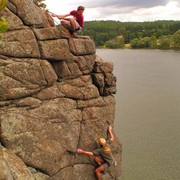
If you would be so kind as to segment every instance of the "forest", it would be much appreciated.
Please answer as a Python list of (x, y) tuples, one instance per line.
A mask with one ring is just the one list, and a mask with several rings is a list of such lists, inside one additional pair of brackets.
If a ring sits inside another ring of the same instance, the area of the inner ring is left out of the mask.
[(101, 48), (113, 48), (111, 49), (120, 48), (148, 48), (171, 49), (180, 49), (180, 21), (175, 21), (169, 20), (171, 21), (163, 21), (141, 22), (131, 22), (109, 21), (89, 21), (85, 22), (85, 27), (83, 30), (83, 35), (89, 36), (95, 41), (96, 47)]

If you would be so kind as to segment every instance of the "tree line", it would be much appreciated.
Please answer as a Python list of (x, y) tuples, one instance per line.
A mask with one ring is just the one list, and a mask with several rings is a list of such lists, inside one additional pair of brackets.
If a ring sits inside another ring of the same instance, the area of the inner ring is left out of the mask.
[(173, 49), (180, 49), (180, 21), (175, 21), (169, 20), (171, 21), (164, 21), (142, 22), (131, 22), (109, 21), (89, 21), (85, 22), (85, 27), (83, 31), (83, 35), (89, 36), (95, 41), (96, 47), (105, 48), (125, 48), (123, 47), (130, 48), (150, 48)]

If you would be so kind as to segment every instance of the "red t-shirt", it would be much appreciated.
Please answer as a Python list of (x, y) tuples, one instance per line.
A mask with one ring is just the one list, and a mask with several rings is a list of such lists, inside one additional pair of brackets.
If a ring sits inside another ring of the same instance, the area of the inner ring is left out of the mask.
[(83, 15), (79, 15), (77, 14), (77, 10), (74, 10), (70, 12), (70, 15), (74, 16), (76, 19), (76, 20), (83, 29), (84, 26), (84, 16)]

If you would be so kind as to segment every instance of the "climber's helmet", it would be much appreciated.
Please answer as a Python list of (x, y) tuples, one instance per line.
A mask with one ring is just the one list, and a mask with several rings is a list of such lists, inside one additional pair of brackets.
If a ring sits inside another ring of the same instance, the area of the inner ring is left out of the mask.
[(106, 140), (103, 138), (99, 138), (99, 142), (98, 140), (99, 145), (105, 146), (104, 145), (106, 144)]

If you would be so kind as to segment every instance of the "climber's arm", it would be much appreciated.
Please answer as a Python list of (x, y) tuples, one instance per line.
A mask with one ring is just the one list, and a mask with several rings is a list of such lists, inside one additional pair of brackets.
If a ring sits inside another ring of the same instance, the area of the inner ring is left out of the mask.
[(89, 156), (93, 156), (94, 155), (93, 152), (85, 151), (81, 149), (77, 149), (76, 153), (77, 152), (79, 154), (84, 154)]
[(112, 130), (112, 126), (111, 125), (108, 127), (108, 131), (110, 135), (110, 141), (113, 142), (115, 138), (114, 137)]
[(62, 19), (66, 19), (66, 17), (70, 16), (70, 14), (60, 15), (53, 14), (53, 17), (56, 17), (61, 20)]

